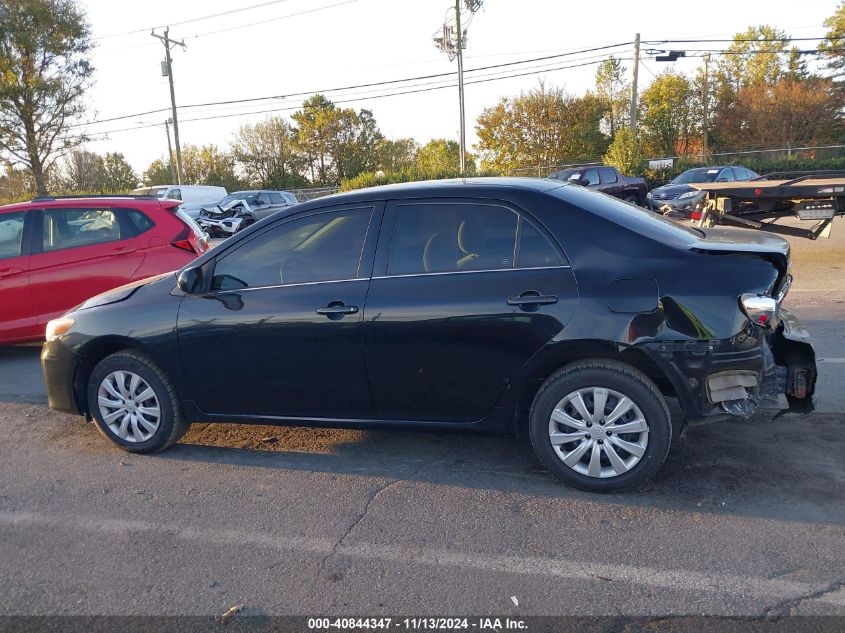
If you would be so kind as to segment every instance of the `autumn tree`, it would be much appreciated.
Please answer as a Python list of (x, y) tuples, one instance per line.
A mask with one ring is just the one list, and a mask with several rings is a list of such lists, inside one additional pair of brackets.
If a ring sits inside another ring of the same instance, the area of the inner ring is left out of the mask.
[(142, 182), (147, 186), (176, 184), (173, 175), (173, 169), (174, 167), (170, 161), (166, 159), (155, 159), (150, 164), (146, 170), (142, 173)]
[(183, 146), (182, 152), (184, 172), (184, 180), (186, 184), (196, 184), (222, 186), (229, 191), (239, 189), (241, 184), (235, 173), (233, 156), (221, 150), (217, 146), (212, 144), (202, 146), (188, 145)]
[(640, 112), (638, 118), (641, 137), (646, 149), (650, 153), (667, 156), (686, 153), (690, 141), (696, 129), (693, 117), (693, 99), (694, 93), (692, 83), (685, 75), (668, 70), (657, 76), (643, 92), (640, 99)]
[(89, 27), (81, 10), (73, 0), (3, 0), (0, 4), (0, 149), (7, 161), (25, 166), (32, 173), (38, 194), (47, 194), (45, 173), (56, 159), (82, 143), (84, 138), (68, 126), (83, 114), (85, 107), (83, 95), (89, 85), (93, 69), (88, 58), (92, 46)]
[(413, 138), (402, 138), (393, 140), (387, 139), (383, 139), (377, 143), (375, 147), (376, 169), (386, 172), (393, 172), (413, 168), (419, 145)]
[(740, 91), (735, 100), (733, 107), (720, 120), (724, 135), (730, 138), (739, 145), (773, 145), (784, 148), (823, 143), (835, 140), (842, 129), (839, 114), (840, 101), (833, 89), (832, 80), (819, 78), (803, 80), (785, 78), (772, 85), (760, 85), (750, 86)]
[(296, 143), (296, 132), (286, 120), (277, 116), (273, 116), (253, 125), (245, 125), (236, 133), (232, 148), (235, 161), (239, 164), (249, 184), (254, 187), (283, 189), (302, 186), (305, 182), (301, 174), (304, 164), (297, 150)]
[(626, 78), (627, 69), (623, 66), (620, 60), (612, 56), (598, 66), (595, 79), (596, 87), (596, 94), (604, 110), (602, 128), (612, 139), (618, 130), (628, 124), (629, 118), (631, 93), (629, 84)]
[(594, 94), (576, 98), (560, 89), (547, 89), (542, 83), (539, 87), (514, 98), (504, 98), (497, 104), (484, 110), (477, 120), (476, 129), (479, 139), (477, 147), (481, 151), (483, 168), (506, 172), (571, 162), (594, 160), (603, 155), (608, 145), (608, 139), (599, 129), (604, 113), (602, 103)]

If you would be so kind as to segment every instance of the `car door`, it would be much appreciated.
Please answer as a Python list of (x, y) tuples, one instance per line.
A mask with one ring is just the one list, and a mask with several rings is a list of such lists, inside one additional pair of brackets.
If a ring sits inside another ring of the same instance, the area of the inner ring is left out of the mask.
[(366, 365), (377, 416), (382, 419), (465, 423), (479, 421), (489, 413), (519, 368), (562, 329), (574, 310), (577, 293), (571, 269), (540, 225), (504, 202), (464, 199), (430, 201), (412, 200), (389, 203), (379, 241), (379, 248), (365, 311), (364, 330)]
[(285, 218), (223, 252), (213, 263), (209, 286), (201, 293), (184, 297), (178, 315), (178, 341), (185, 374), (193, 400), (204, 413), (278, 418), (371, 419), (373, 410), (365, 372), (362, 339), (362, 321), (381, 210), (372, 205), (356, 205), (351, 207), (327, 208)]
[(610, 195), (619, 196), (623, 191), (624, 187), (617, 176), (616, 170), (612, 168), (603, 167), (599, 168), (599, 172), (601, 183), (599, 190)]
[(130, 282), (145, 258), (144, 239), (136, 237), (137, 232), (116, 209), (96, 207), (45, 208), (36, 215), (33, 250), (30, 260), (29, 282), (32, 301), (38, 316), (38, 323), (43, 325), (90, 297)]
[(268, 216), (274, 211), (279, 208), (271, 205), (271, 200), (269, 192), (261, 192), (256, 196), (253, 208), (252, 209), (253, 213), (257, 219), (262, 219)]
[(37, 318), (32, 302), (28, 280), (30, 253), (30, 244), (29, 235), (34, 214), (23, 211), (0, 213), (0, 342), (9, 342), (38, 336)]

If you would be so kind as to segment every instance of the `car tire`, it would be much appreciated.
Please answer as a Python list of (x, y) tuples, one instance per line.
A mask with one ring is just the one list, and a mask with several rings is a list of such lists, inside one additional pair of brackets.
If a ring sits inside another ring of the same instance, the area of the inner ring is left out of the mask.
[[(671, 417), (665, 400), (654, 383), (642, 372), (621, 362), (602, 359), (590, 359), (576, 362), (561, 368), (546, 380), (535, 396), (529, 415), (529, 432), (533, 448), (543, 465), (562, 480), (573, 487), (593, 492), (613, 492), (643, 484), (660, 469), (668, 453), (672, 438)], [(601, 400), (605, 403), (601, 412), (595, 411)], [(586, 418), (579, 410), (586, 412)]]
[(238, 232), (242, 231), (256, 223), (254, 219), (247, 219), (242, 222), (238, 228), (237, 232)]
[(640, 205), (636, 196), (629, 195), (624, 198), (623, 201), (627, 202), (627, 203), (635, 205)]
[(108, 356), (97, 364), (90, 377), (87, 391), (89, 407), (96, 426), (103, 435), (123, 450), (133, 453), (154, 453), (168, 448), (178, 441), (190, 428), (190, 423), (184, 420), (175, 388), (163, 370), (153, 361), (145, 355), (135, 351), (121, 351)]

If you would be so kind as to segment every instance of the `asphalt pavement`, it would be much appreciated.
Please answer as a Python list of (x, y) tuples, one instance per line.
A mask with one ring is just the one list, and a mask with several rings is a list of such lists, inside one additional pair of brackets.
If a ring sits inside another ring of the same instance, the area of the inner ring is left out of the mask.
[(83, 419), (48, 411), (38, 366), (38, 346), (0, 348), (0, 614), (221, 614), (234, 605), (244, 605), (243, 614), (368, 615), (383, 614), (620, 615), (720, 614), (735, 615), (845, 614), (845, 298), (845, 221), (837, 221), (830, 241), (793, 240), (796, 280), (787, 302), (814, 334), (820, 372), (817, 412), (809, 415), (766, 416), (691, 428), (675, 445), (662, 472), (642, 489), (622, 494), (594, 495), (567, 488), (545, 472), (523, 440), (427, 433), (198, 425), (172, 450), (153, 456), (134, 456), (116, 450)]

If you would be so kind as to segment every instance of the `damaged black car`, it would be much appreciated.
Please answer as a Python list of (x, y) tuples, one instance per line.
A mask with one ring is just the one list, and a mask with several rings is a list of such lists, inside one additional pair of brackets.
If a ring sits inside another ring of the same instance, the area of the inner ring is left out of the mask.
[[(737, 424), (761, 408), (804, 410), (811, 408), (816, 376), (814, 350), (801, 324), (781, 306), (792, 281), (787, 241), (756, 231), (688, 228), (600, 193), (550, 180), (498, 178), (414, 183), (361, 190), (311, 201), (259, 221), (180, 271), (98, 296), (50, 324), (42, 357), (51, 408), (91, 417), (102, 434), (125, 451), (148, 453), (171, 447), (194, 422), (241, 423), (527, 434), (542, 464), (566, 483), (590, 491), (613, 491), (641, 484), (657, 473), (684, 424), (727, 418)], [(671, 419), (668, 399), (676, 399), (682, 414)]]

